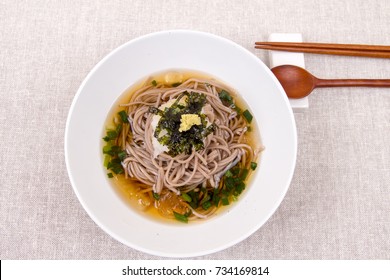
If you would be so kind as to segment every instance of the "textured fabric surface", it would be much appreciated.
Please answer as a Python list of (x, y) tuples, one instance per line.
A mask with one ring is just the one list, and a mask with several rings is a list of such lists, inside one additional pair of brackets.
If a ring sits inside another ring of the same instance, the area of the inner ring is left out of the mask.
[[(305, 41), (320, 42), (382, 44), (390, 45), (390, 3), (386, 0), (355, 1), (319, 0), (271, 1), (227, 0), (137, 1), (133, 0), (95, 1), (9, 1), (0, 0), (0, 130), (1, 136), (0, 163), (0, 259), (156, 259), (157, 257), (142, 253), (122, 245), (101, 230), (88, 216), (74, 194), (67, 175), (64, 157), (64, 130), (70, 104), (80, 84), (92, 67), (114, 48), (136, 37), (159, 30), (183, 28), (210, 32), (238, 42), (268, 64), (266, 51), (253, 49), (255, 40), (266, 40), (269, 34), (275, 32), (301, 32)], [(228, 249), (198, 259), (390, 259), (390, 89), (357, 88), (317, 89), (310, 97), (310, 108), (295, 113), (299, 145), (296, 171), (290, 188), (280, 207), (264, 226), (244, 241)], [(306, 68), (319, 77), (338, 78), (390, 78), (390, 60), (316, 55), (305, 55)]]

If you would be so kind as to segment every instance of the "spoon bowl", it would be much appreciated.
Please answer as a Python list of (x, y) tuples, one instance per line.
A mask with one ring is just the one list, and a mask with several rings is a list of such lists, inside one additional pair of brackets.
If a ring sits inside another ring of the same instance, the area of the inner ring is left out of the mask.
[(279, 81), (284, 89), (288, 97), (293, 99), (302, 98), (308, 96), (315, 88), (320, 87), (354, 87), (358, 86), (369, 87), (390, 87), (390, 79), (320, 79), (316, 77), (304, 69), (300, 67), (292, 65), (282, 65), (270, 69)]

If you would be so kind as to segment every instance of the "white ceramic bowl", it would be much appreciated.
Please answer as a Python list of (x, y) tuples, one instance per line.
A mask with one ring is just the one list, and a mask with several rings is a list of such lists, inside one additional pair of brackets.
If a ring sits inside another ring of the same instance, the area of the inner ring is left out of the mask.
[[(95, 66), (82, 83), (73, 101), (67, 121), (65, 137), (65, 153), (68, 172), (74, 190), (84, 208), (92, 219), (106, 232), (120, 242), (138, 250), (155, 255), (173, 257), (191, 257), (213, 253), (233, 245), (243, 240), (260, 228), (276, 210), (286, 193), (292, 178), (296, 160), (297, 144), (296, 128), (293, 114), (287, 98), (280, 84), (263, 62), (247, 50), (233, 42), (211, 34), (193, 31), (174, 30), (150, 34), (133, 40), (114, 50)], [(141, 215), (127, 205), (118, 195), (108, 181), (102, 162), (101, 143), (103, 128), (107, 115), (116, 99), (130, 86), (150, 74), (169, 69), (188, 69), (208, 73), (226, 83), (238, 91), (246, 101), (258, 124), (263, 144), (266, 148), (261, 157), (261, 161), (250, 184), (233, 207), (206, 221), (186, 224), (176, 223), (163, 223)]]

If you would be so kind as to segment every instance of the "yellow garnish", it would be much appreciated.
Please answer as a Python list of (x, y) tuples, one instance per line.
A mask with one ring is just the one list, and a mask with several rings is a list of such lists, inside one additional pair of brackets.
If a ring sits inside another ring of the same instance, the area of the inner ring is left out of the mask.
[(187, 131), (188, 130), (194, 125), (199, 125), (201, 124), (201, 120), (198, 114), (184, 114), (182, 115), (181, 116), (181, 121), (180, 125), (179, 132)]

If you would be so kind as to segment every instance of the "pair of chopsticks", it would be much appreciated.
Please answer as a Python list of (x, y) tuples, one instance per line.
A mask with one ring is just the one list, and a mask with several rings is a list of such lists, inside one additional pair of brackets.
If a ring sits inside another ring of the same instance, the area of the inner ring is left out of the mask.
[(321, 54), (352, 56), (374, 57), (377, 58), (390, 58), (390, 46), (378, 45), (345, 44), (316, 43), (306, 43), (284, 42), (255, 42), (255, 48), (259, 49), (263, 49), (281, 51), (299, 52)]

